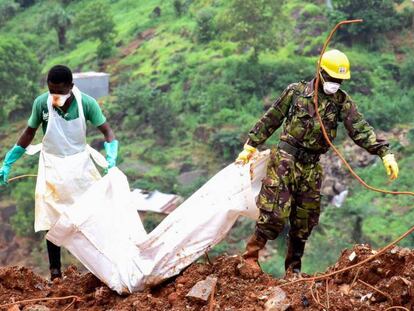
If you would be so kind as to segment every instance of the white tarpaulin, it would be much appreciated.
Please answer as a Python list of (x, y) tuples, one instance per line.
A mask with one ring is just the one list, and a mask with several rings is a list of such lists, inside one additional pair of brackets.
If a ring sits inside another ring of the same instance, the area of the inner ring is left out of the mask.
[(162, 193), (158, 191), (147, 192), (140, 189), (134, 189), (133, 193), (135, 205), (138, 211), (149, 211), (159, 213), (169, 214), (170, 213), (177, 208), (178, 205), (182, 202), (182, 198), (176, 195), (172, 194), (168, 194)]
[(261, 181), (265, 175), (269, 152), (265, 151), (255, 158), (250, 165), (241, 166), (232, 164), (218, 173), (158, 225), (151, 233), (147, 234), (136, 211), (140, 202), (130, 189), (125, 175), (117, 168), (111, 169), (109, 173), (90, 188), (72, 208), (65, 211), (47, 234), (47, 238), (54, 243), (65, 247), (76, 257), (94, 274), (111, 288), (119, 293), (141, 290), (146, 286), (154, 285), (178, 273), (197, 259), (213, 246), (221, 241), (241, 215), (255, 219), (259, 215), (255, 203), (255, 198), (260, 189)]

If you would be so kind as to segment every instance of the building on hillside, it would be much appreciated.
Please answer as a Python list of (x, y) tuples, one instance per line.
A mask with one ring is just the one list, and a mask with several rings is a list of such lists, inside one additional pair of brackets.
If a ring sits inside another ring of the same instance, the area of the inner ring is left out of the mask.
[(83, 92), (97, 99), (109, 95), (109, 74), (102, 72), (84, 72), (80, 73), (73, 73), (74, 84)]

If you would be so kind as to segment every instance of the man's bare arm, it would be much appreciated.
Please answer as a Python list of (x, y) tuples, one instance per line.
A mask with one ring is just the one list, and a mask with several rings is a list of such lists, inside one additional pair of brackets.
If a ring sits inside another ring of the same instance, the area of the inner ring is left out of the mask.
[(106, 142), (110, 142), (114, 140), (115, 140), (115, 136), (111, 128), (107, 122), (106, 121), (103, 125), (99, 126), (98, 127), (98, 128), (102, 133), (104, 135), (105, 139)]
[(34, 138), (37, 130), (36, 128), (26, 127), (26, 128), (22, 134), (19, 138), (16, 144), (19, 146), (23, 147), (21, 148), (26, 148), (30, 145)]

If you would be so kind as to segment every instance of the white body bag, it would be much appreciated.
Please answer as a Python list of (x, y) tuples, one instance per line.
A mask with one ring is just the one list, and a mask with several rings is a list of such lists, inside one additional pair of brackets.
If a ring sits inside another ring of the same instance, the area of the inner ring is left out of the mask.
[[(255, 200), (261, 186), (261, 181), (265, 175), (269, 152), (265, 151), (253, 160), (250, 165), (242, 166), (231, 164), (217, 174), (167, 217), (151, 233), (147, 234), (136, 211), (139, 203), (131, 192), (125, 175), (117, 168), (111, 169), (107, 175), (92, 185), (72, 207), (63, 211), (59, 219), (47, 234), (47, 238), (54, 243), (65, 247), (94, 274), (111, 288), (119, 293), (142, 290), (146, 286), (155, 285), (178, 273), (223, 239), (234, 224), (239, 216), (245, 216), (256, 219), (258, 215)], [(252, 180), (249, 174), (252, 170)]]

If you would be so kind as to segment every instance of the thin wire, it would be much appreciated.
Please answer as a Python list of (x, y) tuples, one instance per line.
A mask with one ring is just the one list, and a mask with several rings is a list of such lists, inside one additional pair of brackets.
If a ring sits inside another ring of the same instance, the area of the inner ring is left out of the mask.
[(37, 175), (33, 174), (25, 174), (27, 175), (22, 175), (14, 177), (9, 179), (8, 182), (12, 182), (16, 180), (28, 177), (37, 177)]
[(411, 311), (409, 309), (401, 306), (393, 306), (391, 307), (390, 307), (384, 310), (385, 311), (391, 310), (394, 309), (398, 309), (407, 311)]
[[(22, 304), (32, 302), (42, 301), (61, 300), (70, 299), (79, 300), (80, 302), (81, 298), (79, 296), (71, 295), (70, 296), (58, 297), (51, 297), (39, 298), (23, 300), (18, 301), (11, 303), (4, 304), (0, 305), (0, 308), (3, 308), (18, 304)], [(73, 303), (73, 300), (70, 305), (69, 305), (70, 307)]]
[(414, 226), (398, 238), (393, 242), (389, 244), (380, 250), (375, 254), (371, 256), (360, 262), (348, 267), (329, 273), (324, 274), (320, 276), (318, 276), (307, 278), (303, 278), (286, 283), (280, 285), (278, 286), (282, 287), (293, 284), (303, 281), (312, 281), (321, 280), (352, 269), (361, 266), (370, 261), (371, 261), (379, 256), (384, 253), (396, 244), (398, 243), (405, 238), (414, 231)]
[(322, 130), (323, 135), (326, 141), (338, 156), (350, 172), (352, 176), (358, 180), (364, 187), (373, 191), (387, 194), (402, 195), (407, 195), (414, 196), (414, 192), (408, 191), (391, 191), (378, 188), (369, 185), (360, 177), (356, 173), (338, 149), (334, 145), (331, 141), (324, 126), (323, 122), (318, 110), (318, 92), (320, 76), (319, 74), (320, 70), (322, 56), (324, 53), (333, 35), (340, 26), (346, 24), (357, 23), (362, 22), (362, 18), (357, 20), (349, 20), (343, 21), (337, 24), (331, 31), (326, 41), (325, 42), (319, 57), (319, 61), (317, 62), (316, 75), (315, 87), (314, 98), (315, 111)]
[(367, 287), (379, 293), (388, 299), (391, 304), (393, 304), (393, 300), (391, 296), (388, 294), (367, 283), (359, 279), (357, 281)]
[[(375, 188), (364, 182), (354, 171), (347, 161), (340, 152), (333, 144), (329, 138), (318, 110), (318, 97), (319, 77), (320, 67), (322, 56), (326, 49), (333, 35), (341, 25), (362, 22), (362, 18), (357, 20), (348, 20), (338, 23), (331, 31), (324, 44), (317, 63), (314, 99), (315, 111), (322, 129), (323, 135), (328, 144), (330, 145), (348, 169), (352, 175), (354, 177), (364, 186), (370, 190), (382, 193), (400, 195), (414, 195), (414, 192), (405, 192), (391, 191)], [(304, 281), (314, 281), (324, 279), (362, 265), (372, 260), (385, 252), (410, 234), (414, 231), (414, 226), (413, 226), (401, 236), (394, 241), (383, 248), (375, 254), (358, 263), (340, 270), (329, 273), (316, 277), (304, 278), (280, 285), (282, 286), (280, 287)]]

